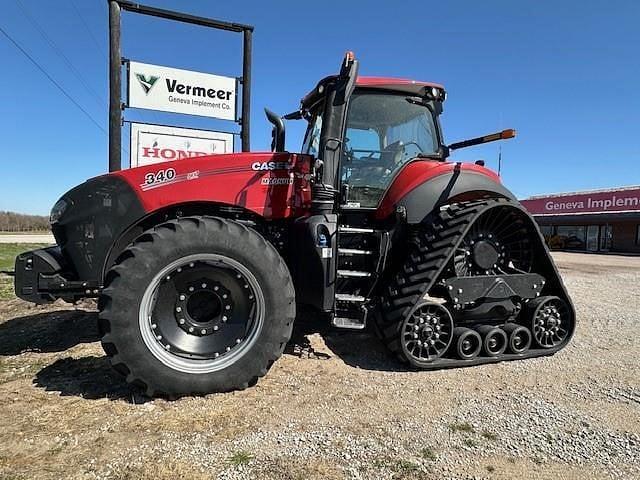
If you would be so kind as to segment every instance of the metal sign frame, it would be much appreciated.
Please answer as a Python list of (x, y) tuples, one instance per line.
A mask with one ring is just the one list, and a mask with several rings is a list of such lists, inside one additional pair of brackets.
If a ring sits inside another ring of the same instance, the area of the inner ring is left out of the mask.
[(243, 34), (243, 60), (242, 77), (238, 79), (242, 86), (242, 106), (241, 115), (238, 121), (241, 128), (240, 134), (242, 152), (250, 151), (250, 111), (251, 77), (252, 43), (253, 26), (223, 21), (142, 5), (126, 0), (107, 0), (109, 4), (109, 68), (110, 72), (109, 91), (109, 172), (121, 170), (122, 124), (124, 120), (122, 112), (125, 106), (122, 102), (122, 65), (123, 59), (121, 55), (121, 10), (197, 25), (229, 31)]

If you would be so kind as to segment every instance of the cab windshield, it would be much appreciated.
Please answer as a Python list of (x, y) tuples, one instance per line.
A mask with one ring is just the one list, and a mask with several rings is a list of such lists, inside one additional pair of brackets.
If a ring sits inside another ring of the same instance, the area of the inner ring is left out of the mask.
[(416, 99), (402, 94), (376, 93), (356, 93), (351, 98), (347, 119), (346, 134), (341, 167), (341, 180), (343, 185), (348, 185), (347, 206), (357, 208), (376, 207), (395, 174), (408, 162), (421, 154), (425, 156), (438, 155), (439, 145), (433, 115), (429, 107)]

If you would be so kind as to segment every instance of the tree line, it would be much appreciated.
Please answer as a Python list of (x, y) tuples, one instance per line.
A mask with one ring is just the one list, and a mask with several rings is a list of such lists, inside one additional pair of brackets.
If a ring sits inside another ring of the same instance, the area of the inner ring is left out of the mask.
[(0, 231), (15, 232), (48, 231), (50, 228), (48, 217), (44, 216), (23, 214), (6, 211), (0, 211)]

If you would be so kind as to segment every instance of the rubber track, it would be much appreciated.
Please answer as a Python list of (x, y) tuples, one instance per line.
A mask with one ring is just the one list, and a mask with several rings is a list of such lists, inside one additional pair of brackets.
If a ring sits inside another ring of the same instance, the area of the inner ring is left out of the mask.
[(433, 286), (448, 263), (458, 245), (473, 222), (487, 209), (500, 205), (509, 205), (509, 201), (498, 199), (485, 199), (451, 204), (436, 212), (416, 230), (408, 258), (392, 278), (384, 294), (382, 305), (382, 315), (378, 316), (379, 328), (383, 342), (402, 360), (400, 340), (400, 329), (403, 321), (411, 312), (414, 307)]

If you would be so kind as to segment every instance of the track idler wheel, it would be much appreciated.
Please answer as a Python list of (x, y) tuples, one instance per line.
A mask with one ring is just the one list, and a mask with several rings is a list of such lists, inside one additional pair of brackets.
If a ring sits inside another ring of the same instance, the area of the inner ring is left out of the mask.
[(479, 333), (469, 328), (463, 327), (455, 327), (453, 334), (454, 334), (453, 347), (455, 353), (458, 358), (462, 360), (469, 360), (475, 358), (480, 352), (482, 348), (482, 339)]
[(405, 357), (413, 366), (420, 367), (441, 357), (448, 349), (452, 341), (453, 329), (453, 320), (451, 314), (445, 306), (434, 302), (424, 301), (416, 306), (413, 311), (403, 322), (400, 335), (401, 347)]
[(574, 320), (570, 309), (566, 302), (558, 297), (553, 296), (537, 297), (526, 305), (530, 316), (531, 328), (534, 340), (537, 345), (543, 348), (552, 348), (560, 346), (567, 341), (573, 329)]
[(501, 328), (487, 325), (482, 325), (476, 328), (477, 332), (482, 336), (482, 351), (485, 356), (496, 357), (504, 353), (508, 344), (508, 338), (506, 333)]
[(530, 347), (532, 340), (532, 338), (530, 330), (524, 326), (513, 323), (508, 323), (502, 328), (508, 336), (507, 352), (515, 354), (521, 354), (527, 351)]

